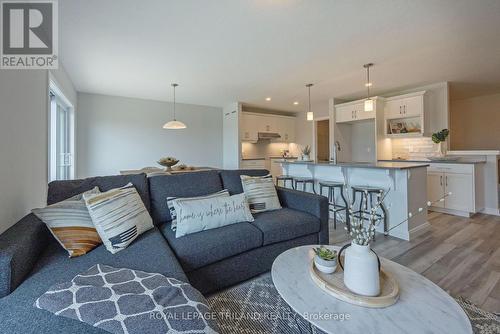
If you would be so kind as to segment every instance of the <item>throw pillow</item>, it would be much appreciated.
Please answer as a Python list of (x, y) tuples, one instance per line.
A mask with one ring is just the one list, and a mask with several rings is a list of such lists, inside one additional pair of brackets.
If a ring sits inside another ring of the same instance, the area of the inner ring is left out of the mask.
[(83, 198), (84, 195), (98, 194), (100, 192), (97, 186), (95, 188), (84, 193), (75, 196), (58, 203), (53, 204), (43, 208), (32, 209), (32, 213), (45, 223), (54, 237), (65, 250), (69, 253), (69, 257), (75, 257), (83, 255), (87, 253), (102, 243), (101, 239), (94, 226)]
[(217, 323), (205, 299), (201, 293), (189, 284), (157, 273), (150, 273), (124, 268), (116, 268), (101, 264), (97, 264), (76, 276), (71, 281), (57, 284), (52, 286), (34, 302), (34, 307), (48, 311), (55, 315), (76, 320), (110, 333), (144, 333), (195, 333), (218, 334), (219, 330)]
[(176, 230), (177, 220), (177, 216), (175, 208), (172, 202), (176, 199), (190, 200), (194, 199), (198, 199), (214, 197), (221, 196), (229, 196), (229, 193), (227, 189), (225, 189), (208, 195), (195, 197), (191, 197), (187, 198), (187, 197), (182, 198), (176, 197), (167, 197), (167, 206), (168, 206), (171, 218), (171, 228), (174, 232)]
[(253, 222), (254, 220), (249, 208), (248, 203), (244, 194), (224, 197), (221, 196), (201, 199), (192, 199), (188, 200), (178, 199), (173, 201), (177, 214), (177, 221), (176, 238), (189, 234), (241, 222)]
[(281, 207), (274, 183), (271, 175), (254, 177), (245, 175), (240, 175), (243, 189), (248, 201), (252, 213), (255, 213), (280, 209)]
[(84, 194), (84, 199), (95, 227), (108, 251), (114, 254), (124, 249), (136, 239), (139, 235), (154, 227), (153, 226), (152, 220), (134, 185), (130, 183), (123, 187), (114, 189), (102, 193), (91, 195)]

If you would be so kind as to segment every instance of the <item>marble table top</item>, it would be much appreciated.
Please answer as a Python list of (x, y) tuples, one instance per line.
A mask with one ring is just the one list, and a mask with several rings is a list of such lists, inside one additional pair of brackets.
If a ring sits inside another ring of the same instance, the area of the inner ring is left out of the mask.
[[(274, 262), (271, 270), (273, 282), (280, 295), (294, 310), (320, 329), (328, 333), (351, 333), (355, 334), (364, 333), (440, 333), (468, 334), (472, 333), (472, 327), (468, 318), (463, 310), (454, 299), (443, 290), (429, 280), (408, 268), (386, 259), (380, 258), (383, 268), (393, 274), (400, 286), (400, 297), (397, 303), (386, 308), (373, 309), (354, 305), (341, 301), (327, 294), (312, 281), (309, 271), (309, 264), (313, 257), (312, 245), (293, 248), (279, 255)], [(339, 247), (329, 246), (338, 249)]]

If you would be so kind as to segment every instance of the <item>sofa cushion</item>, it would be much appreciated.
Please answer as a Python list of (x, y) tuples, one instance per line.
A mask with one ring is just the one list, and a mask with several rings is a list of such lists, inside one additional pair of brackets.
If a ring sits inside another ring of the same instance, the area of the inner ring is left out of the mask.
[(167, 197), (190, 197), (201, 196), (215, 193), (223, 189), (220, 178), (217, 170), (212, 171), (204, 171), (171, 175), (158, 175), (149, 178), (149, 188), (151, 199), (151, 211), (154, 224), (158, 226), (166, 222), (172, 221), (167, 203)]
[(262, 169), (241, 169), (239, 170), (223, 170), (219, 171), (222, 182), (223, 187), (229, 191), (231, 195), (242, 193), (243, 191), (240, 175), (255, 176), (264, 176), (269, 174), (269, 171)]
[(134, 185), (146, 207), (150, 212), (150, 204), (148, 182), (146, 174), (135, 174), (131, 175), (121, 175), (111, 176), (93, 177), (85, 179), (75, 180), (54, 181), (49, 183), (47, 203), (49, 205), (59, 202), (92, 189), (97, 186), (101, 192), (105, 192), (111, 189), (126, 186), (129, 182)]
[(315, 233), (320, 232), (320, 220), (312, 215), (307, 213), (287, 208), (254, 214), (255, 221), (251, 223), (261, 230), (263, 234), (263, 244), (267, 245), (278, 242), (285, 241)]
[(107, 265), (157, 273), (183, 281), (188, 282), (187, 278), (169, 246), (159, 231), (155, 228), (138, 237), (135, 242), (125, 249), (114, 255), (108, 252), (103, 245), (100, 246), (83, 256), (69, 259), (67, 253), (54, 239), (40, 257), (29, 277), (13, 292), (0, 300), (0, 314), (8, 314), (8, 317), (1, 317), (0, 326), (0, 333), (103, 333), (103, 331), (71, 319), (55, 316), (45, 311), (33, 307), (34, 302), (52, 285), (70, 280), (77, 274), (98, 263)]
[(176, 238), (175, 233), (170, 226), (171, 223), (164, 224), (159, 228), (168, 241), (176, 255), (184, 270), (187, 272), (258, 247), (262, 246), (262, 232), (250, 223), (244, 222), (187, 235), (181, 238)]

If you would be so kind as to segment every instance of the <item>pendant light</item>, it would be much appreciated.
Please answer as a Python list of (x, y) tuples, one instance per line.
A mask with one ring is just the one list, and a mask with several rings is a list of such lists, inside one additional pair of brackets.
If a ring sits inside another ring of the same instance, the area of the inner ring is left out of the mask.
[(182, 122), (176, 120), (176, 98), (175, 91), (177, 86), (180, 86), (176, 83), (172, 83), (171, 85), (173, 88), (173, 112), (174, 116), (172, 121), (170, 121), (163, 125), (164, 130), (165, 129), (185, 129), (186, 125)]
[(310, 94), (311, 87), (314, 85), (311, 83), (307, 84), (306, 83), (306, 87), (308, 88), (308, 112), (306, 113), (306, 117), (307, 121), (313, 121), (314, 117), (313, 113), (311, 110), (311, 92)]
[(362, 66), (365, 68), (366, 68), (367, 74), (367, 81), (365, 85), (367, 88), (367, 98), (364, 102), (364, 111), (369, 112), (373, 111), (374, 107), (373, 103), (374, 105), (373, 99), (370, 98), (370, 87), (372, 84), (370, 81), (370, 67), (371, 67), (375, 64), (371, 63), (369, 63)]

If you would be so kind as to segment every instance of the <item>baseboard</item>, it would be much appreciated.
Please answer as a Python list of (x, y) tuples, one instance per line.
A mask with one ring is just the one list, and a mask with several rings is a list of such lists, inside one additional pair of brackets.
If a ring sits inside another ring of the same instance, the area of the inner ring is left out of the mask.
[(417, 226), (409, 231), (409, 235), (410, 239), (411, 240), (426, 232), (431, 226), (429, 222), (427, 220), (426, 222), (422, 224)]
[(486, 214), (491, 215), (500, 216), (500, 210), (492, 208), (485, 208), (481, 210), (480, 211), (480, 212)]
[(444, 208), (434, 207), (429, 207), (428, 209), (431, 211), (453, 215), (469, 218), (471, 217), (471, 213), (465, 211), (453, 210), (448, 209)]

